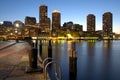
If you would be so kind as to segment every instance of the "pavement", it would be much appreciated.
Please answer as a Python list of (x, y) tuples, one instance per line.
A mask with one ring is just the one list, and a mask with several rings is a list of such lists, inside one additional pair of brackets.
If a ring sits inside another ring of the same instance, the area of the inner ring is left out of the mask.
[[(36, 72), (26, 73), (26, 68), (29, 67), (29, 59), (28, 55), (30, 51), (30, 45), (27, 43), (26, 42), (22, 43), (16, 43), (12, 42), (14, 43), (5, 46), (1, 48), (0, 49), (2, 49), (0, 52), (1, 55), (3, 51), (3, 54), (6, 50), (7, 52), (9, 51), (13, 53), (14, 54), (10, 54), (6, 56), (1, 57), (0, 60), (0, 80), (45, 80), (44, 75), (44, 73), (42, 72)], [(12, 47), (14, 48), (15, 46), (17, 50), (17, 46), (18, 48), (20, 45), (21, 47), (20, 51), (16, 50), (12, 52)], [(48, 76), (48, 80), (50, 80), (49, 78)], [(12, 45), (14, 46), (9, 46)], [(8, 48), (10, 47), (11, 49)]]
[(0, 50), (4, 49), (13, 45), (16, 44), (16, 41), (3, 41), (5, 42), (0, 42)]

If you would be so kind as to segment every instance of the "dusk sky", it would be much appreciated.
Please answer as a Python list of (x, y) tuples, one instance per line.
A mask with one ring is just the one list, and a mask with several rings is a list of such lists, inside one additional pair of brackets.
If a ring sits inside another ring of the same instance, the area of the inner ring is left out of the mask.
[(83, 25), (83, 28), (86, 32), (86, 16), (89, 14), (94, 14), (96, 17), (96, 30), (102, 30), (102, 16), (105, 12), (109, 12), (113, 13), (113, 32), (120, 33), (120, 4), (120, 0), (0, 0), (0, 22), (5, 21), (10, 21), (14, 22), (15, 20), (19, 20), (23, 22), (26, 16), (36, 17), (38, 23), (39, 19), (39, 6), (42, 4), (46, 4), (44, 5), (48, 6), (48, 18), (49, 16), (52, 20), (51, 15), (52, 15), (52, 11), (56, 9), (60, 11), (61, 13), (61, 24), (62, 26), (64, 22), (73, 21), (75, 23)]

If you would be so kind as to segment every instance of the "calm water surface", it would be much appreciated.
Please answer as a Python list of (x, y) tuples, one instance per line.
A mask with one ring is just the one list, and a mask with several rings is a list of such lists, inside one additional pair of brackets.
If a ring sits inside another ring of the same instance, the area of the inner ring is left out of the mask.
[[(97, 42), (91, 41), (70, 41), (58, 40), (56, 41), (52, 41), (52, 57), (61, 65), (62, 71), (62, 80), (120, 80), (120, 40), (106, 41), (95, 41)], [(47, 50), (48, 46), (48, 42), (46, 41), (42, 41), (43, 46), (42, 47), (43, 49), (42, 54), (43, 58), (48, 57), (48, 52)], [(77, 57), (74, 57), (70, 55), (70, 51), (72, 50), (76, 51)]]

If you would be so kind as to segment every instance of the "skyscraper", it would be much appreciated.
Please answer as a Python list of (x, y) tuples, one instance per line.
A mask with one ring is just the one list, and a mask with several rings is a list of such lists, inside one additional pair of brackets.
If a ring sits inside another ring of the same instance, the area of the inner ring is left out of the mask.
[(111, 12), (107, 12), (103, 14), (103, 35), (106, 36), (110, 36), (112, 32), (112, 13)]
[(52, 13), (52, 30), (59, 30), (61, 25), (61, 18), (60, 11), (58, 10), (54, 10)]
[(89, 14), (87, 17), (87, 32), (90, 32), (88, 33), (93, 34), (95, 31), (95, 16), (93, 14)]
[(39, 23), (40, 22), (46, 19), (48, 14), (48, 9), (47, 11), (48, 7), (45, 5), (40, 5), (39, 12), (39, 21), (40, 19)]
[(48, 32), (50, 31), (50, 18), (48, 18), (48, 9), (46, 5), (41, 5), (39, 8), (39, 17), (40, 29), (41, 31)]

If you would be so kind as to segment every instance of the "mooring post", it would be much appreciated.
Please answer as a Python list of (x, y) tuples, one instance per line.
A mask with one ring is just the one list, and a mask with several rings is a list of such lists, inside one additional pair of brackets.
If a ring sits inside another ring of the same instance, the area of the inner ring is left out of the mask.
[(52, 47), (51, 40), (49, 40), (48, 51), (48, 57), (52, 58)]
[(42, 40), (40, 40), (39, 48), (39, 52), (40, 54), (38, 55), (42, 55)]
[(69, 56), (69, 80), (76, 80), (77, 72), (77, 54), (75, 44), (75, 42), (74, 42), (70, 45), (72, 45), (71, 48)]
[(29, 55), (29, 64), (30, 68), (35, 69), (37, 68), (37, 51), (38, 53), (37, 48), (32, 48), (31, 54), (30, 52)]
[(38, 46), (38, 40), (36, 40), (35, 47), (36, 49)]
[(29, 54), (29, 66), (26, 67), (26, 71), (27, 73), (36, 72), (43, 72), (42, 68), (38, 67), (37, 63), (38, 57), (38, 49), (36, 48), (32, 48), (30, 53)]
[(16, 43), (20, 42), (18, 41), (20, 40), (16, 39)]

